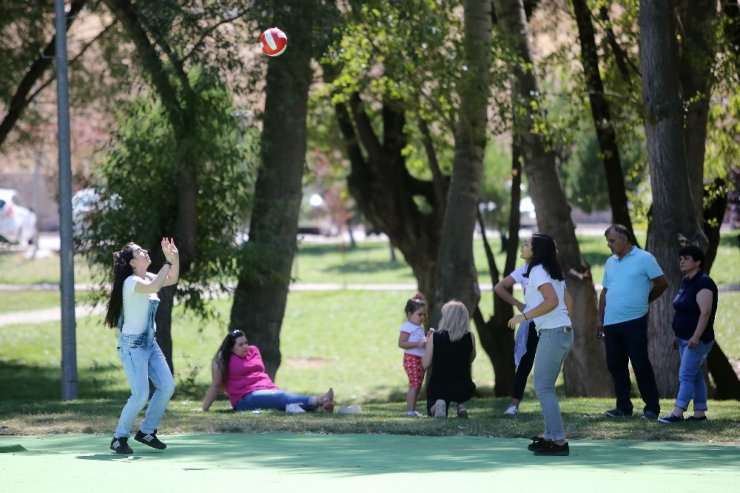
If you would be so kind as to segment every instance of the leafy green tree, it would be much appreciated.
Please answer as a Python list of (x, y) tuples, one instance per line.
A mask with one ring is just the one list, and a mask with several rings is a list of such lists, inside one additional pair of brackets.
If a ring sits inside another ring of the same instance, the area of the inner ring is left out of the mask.
[[(135, 241), (151, 251), (154, 268), (165, 261), (157, 247), (162, 236), (172, 236), (177, 229), (178, 189), (173, 185), (182, 171), (182, 164), (179, 160), (178, 142), (167, 113), (157, 95), (149, 93), (138, 98), (117, 117), (118, 126), (105, 159), (93, 179), (95, 185), (101, 192), (102, 198), (91, 215), (89, 225), (78, 238), (79, 246), (89, 262), (102, 268), (107, 275), (110, 270), (112, 253), (130, 241)], [(197, 224), (195, 242), (197, 246), (186, 270), (182, 271), (176, 294), (187, 306), (206, 316), (204, 296), (214, 291), (214, 284), (219, 285), (236, 274), (239, 248), (235, 240), (245, 220), (250, 201), (255, 136), (240, 127), (229, 91), (212, 77), (192, 69), (189, 75), (192, 86), (198, 95), (197, 122), (201, 131), (189, 142), (191, 157), (197, 165), (195, 171), (198, 184)], [(158, 310), (158, 332), (169, 332), (171, 317), (170, 310)], [(171, 300), (175, 293), (173, 286), (162, 298)]]
[(250, 222), (249, 239), (239, 257), (240, 269), (231, 312), (230, 329), (243, 329), (251, 342), (260, 347), (267, 372), (274, 378), (281, 361), (280, 346), (280, 331), (286, 304), (293, 260), (297, 248), (296, 237), (302, 192), (302, 179), (306, 158), (308, 95), (313, 76), (312, 60), (320, 55), (324, 48), (335, 11), (321, 0), (258, 1), (265, 24), (280, 25), (291, 41), (287, 51), (280, 57), (269, 61), (265, 83), (265, 105), (260, 143), (261, 160), (255, 185), (254, 202)]

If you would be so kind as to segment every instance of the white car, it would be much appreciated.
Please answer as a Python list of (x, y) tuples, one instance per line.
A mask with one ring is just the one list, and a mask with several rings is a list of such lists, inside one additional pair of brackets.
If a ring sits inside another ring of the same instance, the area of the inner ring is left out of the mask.
[(37, 218), (35, 213), (31, 210), (20, 205), (17, 198), (18, 194), (16, 190), (0, 188), (0, 240), (11, 243), (16, 243), (20, 245), (27, 245), (33, 242), (37, 233), (36, 228)]

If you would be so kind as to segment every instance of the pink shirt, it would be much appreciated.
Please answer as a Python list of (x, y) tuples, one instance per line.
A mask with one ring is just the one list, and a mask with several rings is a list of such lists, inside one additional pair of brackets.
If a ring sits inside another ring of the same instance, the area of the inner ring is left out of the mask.
[(246, 357), (242, 358), (232, 353), (229, 362), (229, 366), (228, 379), (226, 383), (226, 391), (233, 408), (242, 397), (257, 390), (274, 389), (278, 389), (271, 379), (266, 373), (259, 349), (255, 346), (249, 345)]

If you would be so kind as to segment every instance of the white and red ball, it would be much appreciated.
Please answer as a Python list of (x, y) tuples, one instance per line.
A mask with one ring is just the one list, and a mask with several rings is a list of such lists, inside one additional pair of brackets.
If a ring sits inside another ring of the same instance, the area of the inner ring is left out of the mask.
[(263, 53), (268, 56), (273, 57), (279, 56), (286, 50), (288, 42), (286, 34), (280, 29), (276, 27), (268, 28), (260, 35), (260, 46)]

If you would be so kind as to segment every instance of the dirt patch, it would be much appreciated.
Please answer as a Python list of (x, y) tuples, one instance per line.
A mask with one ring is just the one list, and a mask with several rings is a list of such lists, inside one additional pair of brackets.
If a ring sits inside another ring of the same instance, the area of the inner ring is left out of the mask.
[(328, 360), (321, 358), (286, 358), (283, 363), (288, 367), (293, 368), (319, 368), (325, 366), (330, 362)]

